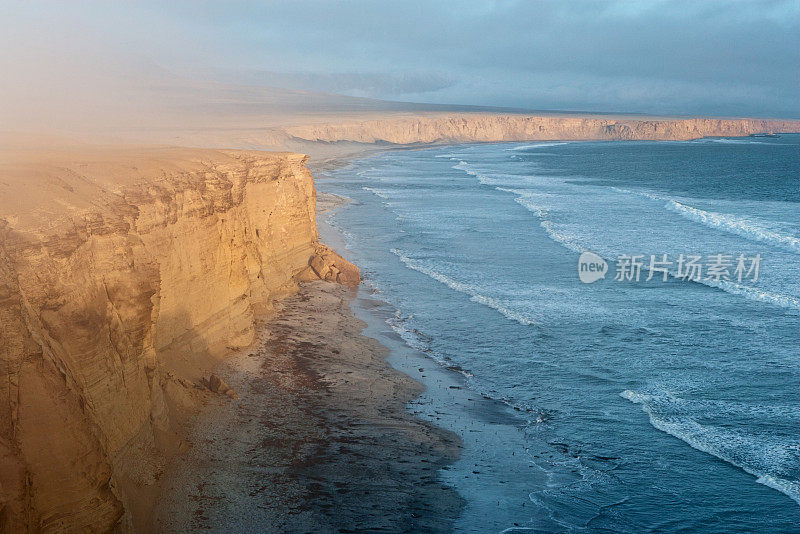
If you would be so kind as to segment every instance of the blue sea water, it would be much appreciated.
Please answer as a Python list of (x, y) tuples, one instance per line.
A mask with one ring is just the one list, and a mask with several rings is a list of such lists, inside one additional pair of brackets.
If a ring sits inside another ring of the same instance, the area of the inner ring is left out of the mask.
[[(353, 199), (328, 220), (346, 237), (347, 255), (360, 265), (366, 284), (395, 311), (389, 322), (409, 345), (443, 364), (461, 367), (471, 389), (514, 406), (521, 440), (508, 438), (503, 454), (482, 453), (495, 465), (507, 462), (528, 506), (490, 522), (485, 510), (480, 515), (488, 524), (542, 531), (800, 532), (800, 135), (784, 135), (779, 138), (707, 139), (684, 142), (556, 142), (470, 145), (385, 152), (335, 170), (317, 188)], [(622, 254), (677, 258), (681, 254), (762, 257), (758, 280), (683, 280), (672, 276), (636, 281), (614, 281), (616, 260)], [(591, 251), (609, 260), (609, 274), (591, 285), (579, 282), (577, 264), (580, 251)], [(495, 491), (464, 476), (450, 481), (464, 494)], [(481, 531), (480, 516), (456, 525), (462, 531)], [(535, 470), (512, 467), (522, 456)]]

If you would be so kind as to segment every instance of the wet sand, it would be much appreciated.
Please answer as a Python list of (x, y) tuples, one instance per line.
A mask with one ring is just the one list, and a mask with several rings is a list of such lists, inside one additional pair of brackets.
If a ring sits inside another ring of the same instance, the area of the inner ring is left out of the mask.
[(421, 385), (385, 362), (389, 351), (375, 340), (360, 335), (365, 324), (353, 316), (349, 305), (356, 292), (328, 282), (314, 282), (304, 285), (299, 293), (281, 302), (276, 317), (259, 325), (259, 336), (250, 349), (224, 362), (218, 372), (239, 394), (239, 400), (215, 399), (198, 417), (190, 437), (194, 447), (175, 462), (166, 476), (154, 526), (159, 531), (181, 532), (208, 530), (283, 532), (393, 532), (414, 531), (449, 532), (463, 507), (463, 499), (440, 479), (441, 468), (457, 460), (461, 443), (456, 435), (413, 416), (406, 406), (424, 390)]

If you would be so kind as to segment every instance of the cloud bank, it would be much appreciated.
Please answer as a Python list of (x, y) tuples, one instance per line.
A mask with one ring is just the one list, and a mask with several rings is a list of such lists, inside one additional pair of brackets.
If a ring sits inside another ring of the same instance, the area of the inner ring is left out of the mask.
[(0, 91), (9, 94), (58, 97), (55, 81), (68, 91), (82, 90), (70, 74), (78, 68), (95, 87), (113, 86), (122, 79), (147, 80), (167, 75), (223, 82), (274, 86), (407, 101), (543, 109), (686, 114), (800, 117), (800, 4), (795, 0), (695, 1), (467, 1), (339, 2), (295, 0), (262, 2), (212, 2), (194, 1), (118, 3), (104, 2), (5, 2), (0, 29), (0, 65), (6, 73)]

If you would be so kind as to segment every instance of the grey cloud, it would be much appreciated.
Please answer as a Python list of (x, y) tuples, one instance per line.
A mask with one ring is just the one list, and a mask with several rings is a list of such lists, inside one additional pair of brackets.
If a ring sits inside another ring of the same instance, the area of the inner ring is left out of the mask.
[(667, 113), (779, 116), (800, 116), (800, 3), (795, 0), (603, 0), (535, 1), (495, 0), (374, 2), (370, 1), (277, 0), (266, 2), (226, 2), (194, 1), (118, 3), (15, 3), (0, 25), (8, 43), (18, 46), (25, 35), (35, 35), (36, 46), (57, 53), (77, 48), (113, 60), (156, 62), (167, 70), (190, 77), (215, 75), (230, 80), (352, 95), (442, 103), (520, 107), (538, 109), (606, 110)]

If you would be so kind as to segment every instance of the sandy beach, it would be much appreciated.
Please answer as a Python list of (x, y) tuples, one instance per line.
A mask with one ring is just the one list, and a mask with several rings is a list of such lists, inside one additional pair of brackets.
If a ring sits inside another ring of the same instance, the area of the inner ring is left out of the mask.
[(459, 441), (455, 435), (414, 417), (405, 406), (421, 392), (422, 385), (387, 365), (387, 350), (375, 341), (359, 334), (365, 325), (349, 311), (353, 290), (321, 280), (304, 285), (299, 293), (281, 302), (275, 318), (259, 323), (257, 339), (251, 347), (222, 364), (219, 373), (239, 394), (239, 400), (220, 399), (199, 415), (190, 435), (194, 446), (169, 469), (155, 520), (154, 530), (180, 532), (223, 529), (298, 532), (411, 531), (448, 531), (461, 509), (462, 499), (439, 479), (437, 472), (458, 457)]

